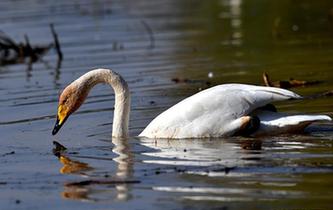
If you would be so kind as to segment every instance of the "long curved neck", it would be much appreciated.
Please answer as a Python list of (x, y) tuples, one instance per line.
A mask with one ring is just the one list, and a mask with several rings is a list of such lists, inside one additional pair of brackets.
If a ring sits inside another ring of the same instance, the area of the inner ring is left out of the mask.
[(95, 69), (85, 74), (76, 81), (79, 87), (80, 91), (85, 91), (88, 95), (89, 90), (94, 86), (99, 83), (106, 83), (110, 85), (113, 89), (115, 93), (115, 98), (114, 113), (113, 124), (112, 137), (128, 137), (129, 114), (130, 112), (130, 94), (128, 86), (126, 82), (120, 75), (113, 71), (109, 69)]

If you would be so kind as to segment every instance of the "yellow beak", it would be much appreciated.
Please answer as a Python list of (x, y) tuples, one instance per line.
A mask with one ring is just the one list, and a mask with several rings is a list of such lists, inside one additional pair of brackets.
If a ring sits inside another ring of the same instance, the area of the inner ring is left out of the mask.
[(59, 105), (58, 109), (58, 113), (56, 121), (54, 128), (52, 132), (52, 135), (55, 135), (60, 129), (67, 119), (68, 117), (66, 109), (61, 105)]

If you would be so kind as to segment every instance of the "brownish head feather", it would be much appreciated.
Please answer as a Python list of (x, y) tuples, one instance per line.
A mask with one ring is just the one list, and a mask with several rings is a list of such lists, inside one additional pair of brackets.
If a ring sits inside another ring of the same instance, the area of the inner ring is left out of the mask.
[(88, 93), (89, 89), (86, 87), (80, 88), (80, 86), (79, 86), (74, 83), (72, 83), (64, 89), (59, 98), (58, 110), (56, 123), (52, 133), (54, 135), (57, 133), (64, 123), (68, 117), (80, 107), (84, 101)]

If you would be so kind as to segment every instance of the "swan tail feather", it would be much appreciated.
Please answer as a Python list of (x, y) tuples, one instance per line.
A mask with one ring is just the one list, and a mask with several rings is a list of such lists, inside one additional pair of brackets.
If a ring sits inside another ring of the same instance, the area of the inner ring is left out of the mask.
[(306, 127), (315, 122), (332, 121), (331, 117), (327, 115), (289, 115), (282, 113), (278, 113), (266, 111), (256, 113), (259, 118), (261, 122), (258, 130), (255, 135), (263, 135), (267, 134), (270, 135), (275, 134), (292, 133), (296, 133), (303, 132)]

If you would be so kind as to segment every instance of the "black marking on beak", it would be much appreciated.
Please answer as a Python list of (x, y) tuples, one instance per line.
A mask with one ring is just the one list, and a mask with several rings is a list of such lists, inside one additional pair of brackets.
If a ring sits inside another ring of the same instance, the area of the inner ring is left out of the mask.
[(58, 134), (57, 133), (60, 129), (67, 119), (68, 117), (65, 118), (61, 124), (59, 124), (60, 120), (59, 121), (58, 115), (56, 121), (53, 131), (52, 129), (52, 135)]

